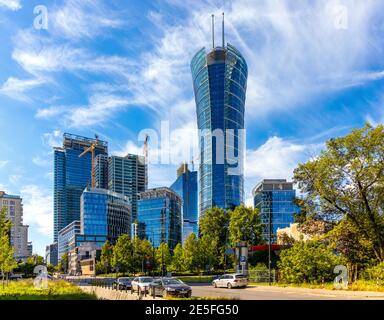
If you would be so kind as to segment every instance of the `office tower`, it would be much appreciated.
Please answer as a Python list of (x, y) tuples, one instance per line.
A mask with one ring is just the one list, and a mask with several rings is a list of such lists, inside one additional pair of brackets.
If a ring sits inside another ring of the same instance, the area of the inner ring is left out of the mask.
[(108, 190), (125, 195), (129, 198), (132, 208), (132, 223), (137, 219), (137, 194), (146, 190), (147, 189), (146, 180), (146, 175), (147, 167), (143, 156), (129, 154), (124, 157), (113, 156), (108, 159)]
[[(76, 241), (85, 241), (98, 242), (101, 246), (107, 239), (113, 244), (121, 234), (126, 234), (131, 235), (131, 207), (128, 197), (105, 189), (96, 189), (92, 190), (86, 189), (83, 193), (81, 197), (80, 235), (76, 237)], [(76, 242), (76, 248), (78, 245)]]
[(95, 187), (97, 188), (108, 189), (108, 156), (103, 154), (99, 154), (99, 155), (95, 157)]
[(271, 243), (276, 243), (277, 239), (276, 240), (277, 229), (288, 227), (294, 222), (294, 214), (299, 213), (299, 209), (293, 202), (296, 196), (296, 191), (293, 187), (293, 182), (287, 182), (286, 179), (265, 179), (258, 183), (253, 190), (254, 204), (255, 208), (259, 209), (261, 220), (263, 227), (263, 238), (269, 242), (269, 235), (271, 231)]
[(27, 246), (28, 256), (29, 257), (31, 257), (33, 254), (33, 244), (32, 242), (28, 242)]
[(95, 148), (94, 152), (96, 157), (100, 154), (104, 155), (108, 155), (108, 146), (106, 142), (97, 139), (93, 139), (66, 133), (63, 136), (63, 143), (62, 147), (54, 148), (54, 241), (58, 241), (58, 232), (73, 221), (80, 219), (80, 198), (83, 191), (87, 185), (91, 185), (92, 167), (92, 159), (91, 152), (87, 153), (81, 157), (79, 157), (81, 153), (94, 144)]
[(177, 193), (166, 187), (161, 187), (147, 190), (138, 194), (138, 219), (139, 223), (138, 232), (141, 237), (148, 239), (152, 243), (154, 247), (158, 247), (162, 242), (167, 243), (170, 249), (174, 249), (178, 243), (181, 243), (182, 239), (182, 198)]
[(76, 236), (79, 235), (81, 230), (80, 221), (77, 220), (72, 222), (68, 225), (59, 231), (58, 238), (58, 260), (60, 261), (62, 256), (72, 250), (76, 247)]
[(177, 178), (175, 182), (170, 186), (170, 189), (177, 193), (182, 199), (183, 203), (183, 230), (182, 239), (183, 243), (190, 233), (194, 233), (198, 236), (198, 204), (197, 181), (197, 171), (190, 171), (187, 164), (182, 164), (177, 171)]
[(214, 42), (211, 50), (207, 53), (205, 48), (198, 51), (191, 61), (191, 68), (196, 106), (197, 122), (199, 133), (200, 161), (199, 170), (199, 215), (203, 214), (208, 209), (214, 206), (226, 209), (230, 209), (239, 205), (244, 202), (244, 182), (243, 171), (244, 149), (244, 117), (247, 77), (247, 64), (240, 52), (233, 46), (224, 42), (224, 22), (223, 29), (222, 46), (215, 46)]
[(46, 250), (45, 259), (46, 265), (52, 264), (53, 265), (58, 265), (58, 244), (57, 242), (53, 242), (55, 243), (46, 246)]
[(25, 260), (29, 257), (28, 246), (28, 225), (23, 225), (23, 210), (22, 197), (15, 195), (7, 195), (4, 191), (0, 191), (0, 209), (1, 211), (4, 207), (6, 212), (6, 216), (12, 223), (10, 233), (10, 243), (14, 248), (14, 256), (16, 260)]

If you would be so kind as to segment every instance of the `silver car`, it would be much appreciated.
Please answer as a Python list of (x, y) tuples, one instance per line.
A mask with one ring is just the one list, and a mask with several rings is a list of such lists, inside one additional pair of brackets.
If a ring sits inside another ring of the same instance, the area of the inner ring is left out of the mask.
[(225, 274), (223, 275), (218, 277), (217, 279), (213, 280), (212, 284), (215, 288), (220, 287), (225, 287), (229, 289), (237, 287), (246, 287), (248, 284), (248, 280), (246, 276), (242, 274)]
[(154, 278), (150, 277), (137, 277), (133, 279), (131, 283), (131, 290), (132, 294), (134, 291), (140, 291), (145, 292), (145, 290), (148, 294), (149, 290), (148, 289), (150, 284), (154, 281)]

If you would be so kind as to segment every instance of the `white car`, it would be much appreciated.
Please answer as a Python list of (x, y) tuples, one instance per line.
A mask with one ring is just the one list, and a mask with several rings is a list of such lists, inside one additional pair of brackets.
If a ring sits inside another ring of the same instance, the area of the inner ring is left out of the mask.
[(134, 291), (141, 291), (145, 292), (145, 290), (148, 294), (149, 290), (148, 289), (150, 285), (154, 280), (154, 278), (150, 277), (137, 277), (133, 279), (131, 285), (131, 290), (132, 294)]
[(220, 287), (225, 287), (229, 289), (237, 287), (246, 287), (248, 284), (248, 280), (246, 276), (242, 274), (225, 274), (223, 275), (218, 277), (217, 279), (213, 280), (212, 284), (215, 288)]

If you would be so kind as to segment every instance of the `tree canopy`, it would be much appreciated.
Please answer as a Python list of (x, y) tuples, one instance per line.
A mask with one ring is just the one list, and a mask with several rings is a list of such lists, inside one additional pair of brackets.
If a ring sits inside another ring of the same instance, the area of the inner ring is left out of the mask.
[(326, 144), (326, 148), (318, 157), (298, 166), (294, 172), (294, 180), (298, 185), (302, 192), (307, 194), (308, 198), (319, 205), (323, 214), (344, 216), (366, 239), (372, 243), (372, 249), (378, 261), (384, 261), (384, 148), (384, 126), (379, 124), (376, 128), (366, 124), (363, 128), (354, 130), (347, 136), (329, 140)]

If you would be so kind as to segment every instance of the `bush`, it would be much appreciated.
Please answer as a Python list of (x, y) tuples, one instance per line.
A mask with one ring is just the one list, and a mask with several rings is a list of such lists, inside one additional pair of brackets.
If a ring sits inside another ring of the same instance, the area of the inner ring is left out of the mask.
[(29, 279), (31, 280), (13, 281), (9, 282), (9, 284), (4, 286), (4, 288), (0, 285), (0, 300), (85, 300), (92, 300), (97, 298), (94, 295), (85, 293), (78, 287), (68, 282), (64, 281), (48, 281), (48, 288), (44, 289), (35, 288), (33, 284), (33, 280)]
[(374, 266), (369, 268), (365, 270), (366, 272), (366, 273), (370, 279), (375, 280), (380, 283), (383, 284), (384, 284), (384, 262), (382, 262)]
[(280, 281), (287, 283), (320, 283), (334, 280), (335, 275), (333, 272), (335, 266), (342, 263), (341, 258), (333, 254), (332, 250), (324, 245), (323, 243), (316, 241), (310, 241), (302, 242), (302, 241), (294, 244), (291, 248), (283, 250), (280, 255), (281, 261), (278, 262)]

